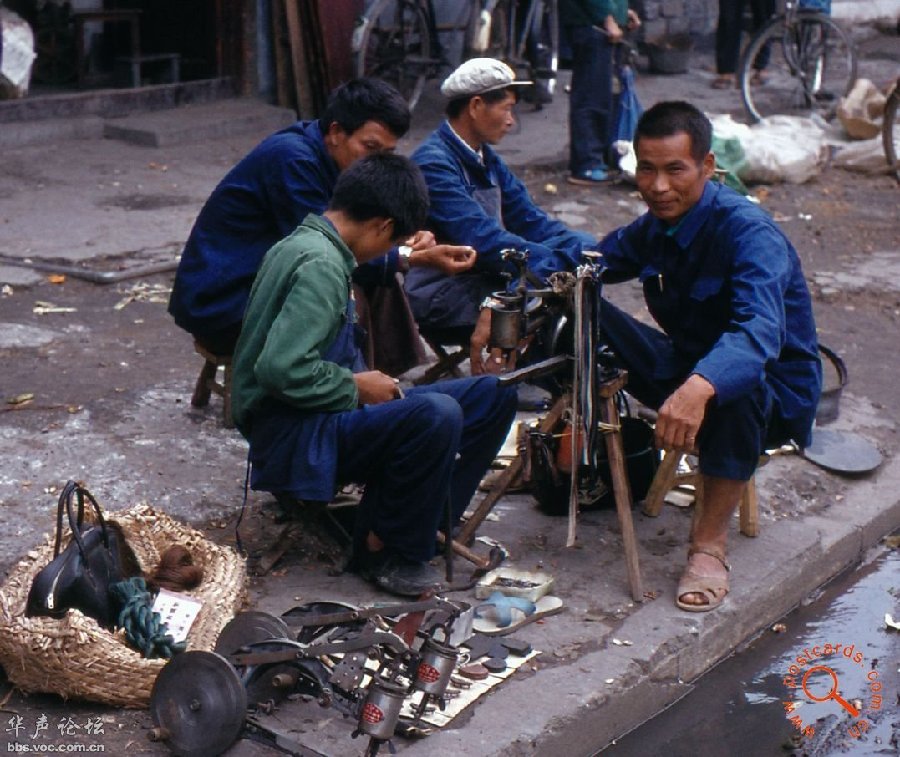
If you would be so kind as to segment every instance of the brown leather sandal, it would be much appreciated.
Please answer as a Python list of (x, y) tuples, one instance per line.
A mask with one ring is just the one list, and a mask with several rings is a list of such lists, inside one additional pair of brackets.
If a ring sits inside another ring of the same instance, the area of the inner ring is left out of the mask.
[[(678, 608), (688, 612), (708, 612), (718, 607), (723, 601), (729, 590), (728, 577), (714, 576), (699, 572), (689, 564), (681, 578), (678, 584), (676, 599), (675, 603)], [(691, 547), (688, 552), (688, 559), (695, 554), (705, 554), (715, 558), (722, 563), (727, 572), (731, 569), (723, 554), (710, 548), (698, 547)], [(704, 604), (690, 604), (682, 601), (683, 596), (690, 593), (701, 594), (708, 601)]]

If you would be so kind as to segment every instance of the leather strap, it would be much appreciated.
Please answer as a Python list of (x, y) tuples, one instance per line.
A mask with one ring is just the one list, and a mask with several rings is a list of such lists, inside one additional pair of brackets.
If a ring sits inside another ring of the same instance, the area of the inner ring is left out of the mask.
[(688, 551), (688, 558), (695, 554), (704, 554), (712, 557), (719, 561), (727, 571), (731, 572), (731, 566), (726, 560), (723, 554), (716, 549), (700, 546), (691, 546)]

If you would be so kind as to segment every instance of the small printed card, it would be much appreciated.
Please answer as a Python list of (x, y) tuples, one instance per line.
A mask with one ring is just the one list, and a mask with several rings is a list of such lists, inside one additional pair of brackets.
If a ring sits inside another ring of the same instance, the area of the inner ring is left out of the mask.
[(162, 622), (167, 625), (168, 631), (176, 643), (185, 641), (189, 631), (202, 606), (202, 602), (191, 597), (161, 588), (153, 604), (152, 610), (159, 613)]

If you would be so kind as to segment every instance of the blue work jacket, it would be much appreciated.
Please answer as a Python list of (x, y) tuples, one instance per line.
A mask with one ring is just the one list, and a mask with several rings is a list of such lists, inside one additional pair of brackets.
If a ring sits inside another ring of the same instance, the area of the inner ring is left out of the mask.
[[(208, 199), (198, 216), (182, 254), (169, 304), (169, 311), (179, 326), (198, 337), (216, 333), (241, 322), (254, 278), (267, 251), (294, 231), (309, 213), (322, 214), (330, 201), (339, 172), (338, 166), (327, 152), (318, 121), (299, 122), (266, 138), (227, 173)], [(363, 285), (387, 282), (397, 269), (397, 250), (389, 255), (360, 267), (354, 274), (354, 281)]]
[[(517, 178), (489, 145), (482, 146), (483, 163), (474, 151), (460, 140), (445, 120), (412, 154), (412, 160), (420, 166), (429, 189), (430, 207), (427, 225), (441, 242), (471, 246), (479, 253), (473, 271), (496, 273), (516, 269), (504, 265), (499, 254), (505, 248), (527, 249), (529, 253), (529, 268), (543, 278), (557, 270), (572, 270), (580, 261), (582, 249), (596, 249), (597, 240), (588, 234), (571, 230), (561, 222), (552, 218), (532, 201), (524, 184)], [(499, 217), (490, 214), (476, 198), (476, 192), (483, 191), (500, 191)]]
[(607, 269), (604, 278), (611, 281), (640, 278), (649, 312), (671, 340), (670, 374), (662, 379), (697, 372), (714, 386), (718, 403), (724, 404), (751, 393), (761, 382), (767, 382), (773, 390), (776, 410), (793, 438), (801, 447), (808, 443), (821, 388), (822, 379), (811, 299), (795, 249), (768, 214), (725, 186), (708, 182), (699, 201), (674, 228), (648, 213), (603, 239), (600, 246)]

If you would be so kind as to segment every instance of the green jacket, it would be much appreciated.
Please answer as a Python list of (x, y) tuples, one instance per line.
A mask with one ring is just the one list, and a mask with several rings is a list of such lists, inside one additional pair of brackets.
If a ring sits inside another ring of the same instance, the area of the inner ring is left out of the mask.
[(588, 26), (593, 25), (602, 26), (607, 16), (611, 15), (621, 27), (627, 23), (628, 0), (559, 0), (559, 14), (563, 26)]
[(350, 276), (357, 263), (353, 255), (327, 219), (309, 214), (292, 234), (271, 248), (265, 257), (253, 285), (233, 361), (232, 407), (235, 424), (246, 437), (250, 417), (266, 397), (272, 397), (292, 406), (312, 412), (335, 412), (355, 409), (359, 401), (352, 371), (321, 359), (343, 325), (350, 289)]

